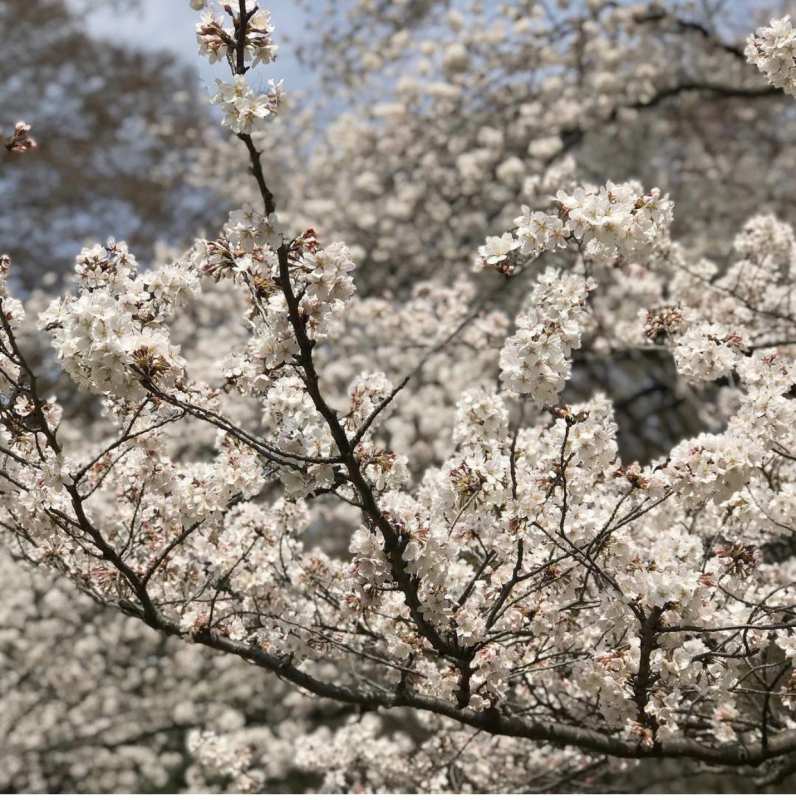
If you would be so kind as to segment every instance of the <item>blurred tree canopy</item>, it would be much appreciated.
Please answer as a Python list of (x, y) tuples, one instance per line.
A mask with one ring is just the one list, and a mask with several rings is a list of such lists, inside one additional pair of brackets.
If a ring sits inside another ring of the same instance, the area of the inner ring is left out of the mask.
[[(46, 273), (68, 271), (75, 253), (86, 239), (104, 240), (109, 234), (128, 242), (142, 260), (148, 260), (158, 239), (178, 243), (218, 217), (222, 209), (210, 189), (188, 186), (183, 179), (192, 149), (208, 127), (207, 106), (193, 71), (170, 54), (156, 51), (140, 52), (126, 46), (122, 40), (100, 42), (92, 38), (84, 20), (89, 7), (60, 0), (3, 0), (0, 4), (0, 29), (15, 33), (4, 38), (0, 54), (0, 126), (7, 134), (19, 118), (32, 122), (38, 149), (22, 163), (15, 157), (4, 158), (0, 170), (0, 194), (3, 198), (0, 232), (3, 249), (18, 263), (17, 276), (29, 290)], [(106, 0), (92, 7), (113, 4)]]

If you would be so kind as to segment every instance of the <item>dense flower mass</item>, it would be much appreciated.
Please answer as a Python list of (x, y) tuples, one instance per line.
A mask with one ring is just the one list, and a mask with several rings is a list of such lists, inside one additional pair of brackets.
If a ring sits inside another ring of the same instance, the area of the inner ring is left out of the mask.
[[(201, 54), (232, 69), (214, 99), (249, 159), (254, 195), (242, 192), (225, 222), (174, 259), (145, 270), (122, 241), (84, 247), (77, 257), (72, 290), (45, 305), (37, 294), (22, 303), (12, 295), (12, 261), (0, 257), (0, 521), (12, 556), (65, 577), (91, 599), (182, 646), (235, 658), (235, 685), (201, 692), (192, 659), (174, 656), (191, 687), (169, 727), (152, 708), (168, 758), (148, 771), (161, 787), (175, 758), (192, 759), (187, 787), (259, 792), (304, 770), (326, 791), (556, 789), (593, 775), (623, 774), (639, 759), (682, 759), (724, 770), (792, 770), (796, 692), (796, 296), (796, 239), (792, 227), (772, 213), (756, 213), (728, 240), (724, 264), (677, 241), (673, 200), (632, 180), (595, 186), (566, 158), (565, 129), (532, 136), (541, 107), (521, 108), (528, 162), (502, 154), (504, 131), (482, 125), (473, 150), (460, 138), (439, 137), (457, 172), (451, 208), (467, 208), (486, 174), (528, 198), (504, 192), (488, 238), (471, 239), (465, 260), (443, 232), (474, 220), (468, 213), (427, 215), (422, 188), (375, 168), (355, 180), (393, 231), (420, 206), (459, 271), (364, 296), (363, 247), (336, 242), (335, 203), (298, 213), (277, 203), (276, 158), (265, 167), (259, 142), (281, 96), (281, 83), (259, 96), (246, 76), (274, 59), (271, 17), (252, 0), (223, 1), (216, 12), (204, 10), (197, 31)], [(675, 406), (697, 396), (700, 416), (686, 432), (666, 430), (668, 417), (637, 418), (637, 427), (656, 441), (641, 463), (626, 455), (619, 413), (639, 398), (661, 393)], [(45, 337), (63, 374), (92, 402), (85, 425), (73, 396), (44, 392), (46, 370), (27, 351), (32, 337)], [(247, 694), (247, 673), (276, 676), (274, 730), (263, 731)], [(455, 79), (467, 70), (469, 48), (453, 44), (435, 56), (447, 81), (432, 88), (442, 103), (459, 102)], [(790, 28), (785, 22), (752, 38), (755, 53), (769, 47), (765, 72), (784, 62)], [(636, 26), (649, 23), (600, 2), (589, 4), (592, 29), (604, 11)], [(650, 86), (633, 86), (624, 110), (653, 103)], [(0, 771), (23, 773), (26, 753), (0, 756)], [(143, 674), (136, 692), (157, 697), (157, 670)], [(103, 683), (96, 659), (89, 659), (79, 684)], [(31, 759), (34, 787), (47, 783), (42, 759)], [(384, 103), (379, 135), (401, 110)], [(0, 678), (16, 707), (25, 707), (23, 692)], [(290, 715), (319, 697), (318, 717)], [(445, 23), (460, 31), (466, 23), (450, 10)], [(512, 20), (524, 36), (538, 18)], [(436, 176), (446, 172), (430, 155), (425, 167)], [(589, 109), (596, 119), (614, 117), (615, 109)], [(26, 600), (25, 636), (36, 620)], [(133, 730), (117, 749), (147, 734)]]
[(137, 263), (124, 244), (110, 240), (106, 246), (98, 245), (83, 250), (77, 259), (76, 271), (79, 295), (55, 301), (42, 316), (41, 324), (54, 333), (53, 339), (61, 365), (81, 389), (115, 396), (128, 401), (141, 399), (147, 395), (142, 382), (155, 378), (168, 385), (173, 385), (183, 374), (183, 364), (178, 348), (171, 344), (165, 323), (170, 313), (199, 290), (195, 274), (178, 263), (154, 273), (136, 274)]
[(783, 90), (790, 95), (796, 95), (796, 33), (793, 29), (789, 16), (778, 19), (772, 19), (769, 26), (758, 29), (756, 33), (749, 37), (746, 50), (746, 55), (749, 62), (756, 65), (772, 85)]
[(507, 340), (500, 357), (501, 377), (506, 389), (530, 395), (539, 407), (554, 405), (570, 374), (569, 358), (572, 350), (580, 347), (583, 320), (587, 313), (586, 306), (588, 293), (596, 287), (594, 281), (575, 275), (563, 275), (549, 268), (541, 277), (530, 299), (530, 310), (521, 314), (517, 320), (517, 333)]
[(617, 185), (609, 182), (605, 187), (577, 187), (571, 195), (560, 189), (556, 196), (559, 210), (558, 216), (539, 211), (534, 212), (527, 206), (522, 207), (522, 215), (514, 220), (516, 228), (500, 237), (489, 237), (486, 244), (479, 249), (480, 260), (476, 264), (476, 270), (486, 266), (510, 275), (516, 271), (512, 252), (535, 258), (544, 252), (565, 249), (570, 241), (584, 247), (586, 254), (608, 258), (640, 256), (657, 242), (665, 237), (672, 219), (673, 203), (656, 188), (646, 195), (639, 185), (632, 183)]

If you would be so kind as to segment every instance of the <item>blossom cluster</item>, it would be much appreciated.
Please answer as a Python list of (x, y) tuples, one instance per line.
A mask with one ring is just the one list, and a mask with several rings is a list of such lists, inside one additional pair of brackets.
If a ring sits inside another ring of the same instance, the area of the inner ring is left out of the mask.
[(171, 343), (166, 323), (168, 316), (199, 290), (198, 275), (180, 262), (139, 276), (136, 261), (124, 243), (111, 240), (104, 246), (99, 244), (81, 251), (76, 266), (77, 295), (55, 300), (41, 317), (40, 325), (53, 333), (53, 340), (59, 362), (80, 388), (101, 394), (110, 394), (128, 400), (140, 399), (147, 395), (146, 383), (150, 381), (166, 387), (172, 386), (183, 376), (184, 364), (177, 347)]
[(231, 736), (221, 737), (214, 732), (194, 730), (189, 735), (186, 742), (188, 750), (201, 766), (212, 774), (235, 778), (230, 790), (238, 792), (252, 793), (261, 788), (263, 777), (261, 773), (250, 771), (251, 753), (247, 747), (236, 744)]
[(569, 359), (572, 349), (580, 348), (582, 328), (588, 313), (586, 306), (587, 295), (596, 287), (594, 281), (575, 274), (563, 274), (549, 267), (539, 279), (530, 299), (530, 309), (520, 314), (516, 320), (517, 331), (506, 343), (500, 354), (501, 379), (506, 389), (531, 396), (537, 406), (554, 405), (570, 373), (571, 366)]
[(3, 329), (0, 333), (0, 377), (0, 392), (5, 395), (11, 395), (15, 381), (19, 378), (20, 366), (10, 357), (8, 335), (10, 329), (18, 328), (25, 317), (25, 308), (21, 302), (9, 294), (7, 282), (12, 261), (8, 255), (0, 255), (0, 309), (4, 322)]
[(22, 121), (16, 123), (13, 134), (9, 137), (3, 140), (4, 145), (9, 152), (16, 153), (25, 153), (37, 146), (36, 142), (29, 134), (31, 129), (30, 125)]
[[(239, 43), (236, 39), (237, 31), (235, 27), (224, 25), (224, 19), (211, 10), (203, 10), (206, 3), (202, 0), (197, 9), (203, 11), (200, 22), (196, 25), (196, 36), (199, 46), (199, 54), (213, 63), (236, 58)], [(266, 64), (270, 63), (275, 59), (278, 48), (271, 36), (274, 30), (270, 13), (258, 7), (256, 0), (249, 0), (247, 11), (248, 20), (245, 27), (244, 42), (244, 61), (253, 68), (259, 63)], [(241, 12), (237, 2), (233, 3), (222, 0), (220, 4), (223, 10), (233, 19), (235, 14)]]
[(788, 15), (780, 19), (772, 19), (769, 26), (758, 29), (755, 34), (749, 36), (745, 53), (747, 60), (758, 68), (772, 85), (783, 90), (787, 94), (796, 96), (796, 34)]
[[(300, 350), (291, 324), (286, 297), (280, 286), (283, 279), (278, 251), (284, 244), (276, 214), (264, 215), (247, 206), (232, 213), (221, 237), (215, 240), (199, 240), (190, 258), (196, 270), (218, 281), (229, 279), (248, 288), (250, 303), (249, 318), (253, 334), (245, 353), (237, 353), (227, 361), (228, 381), (243, 391), (249, 391), (256, 384), (264, 390), (271, 373), (294, 360)], [(338, 242), (322, 248), (313, 231), (309, 230), (293, 241), (285, 252), (285, 270), (308, 336), (311, 340), (320, 340), (326, 337), (355, 290), (351, 274), (355, 265), (347, 248)]]
[(584, 247), (587, 254), (602, 258), (632, 257), (640, 255), (665, 238), (672, 218), (673, 203), (656, 188), (647, 193), (635, 182), (616, 184), (609, 182), (601, 188), (590, 186), (576, 188), (571, 194), (561, 190), (557, 193), (558, 215), (532, 210), (527, 206), (522, 206), (522, 215), (514, 220), (516, 228), (498, 237), (488, 237), (485, 245), (480, 248), (476, 269), (490, 267), (509, 275), (516, 271), (511, 254), (516, 251), (533, 259), (544, 252), (565, 249), (571, 240)]
[(673, 353), (678, 370), (692, 381), (714, 381), (728, 374), (739, 362), (744, 345), (742, 333), (728, 330), (723, 326), (713, 323), (702, 323), (688, 328), (686, 332), (677, 338), (677, 343)]
[[(211, 10), (203, 11), (200, 22), (196, 25), (196, 35), (199, 46), (199, 54), (207, 58), (211, 64), (221, 61), (226, 61), (233, 66), (233, 79), (231, 83), (216, 78), (217, 91), (210, 101), (219, 106), (224, 114), (224, 124), (240, 135), (248, 135), (263, 128), (267, 120), (277, 112), (283, 96), (283, 83), (269, 80), (270, 90), (264, 93), (256, 93), (248, 84), (244, 73), (260, 64), (269, 64), (276, 58), (277, 47), (271, 36), (274, 29), (269, 12), (258, 7), (256, 0), (252, 1), (246, 9), (245, 19), (238, 3), (222, 2), (221, 7), (235, 25), (224, 27), (224, 16), (219, 16)], [(196, 10), (202, 10), (205, 5), (203, 1)]]
[(224, 113), (224, 124), (231, 128), (235, 133), (248, 134), (260, 129), (268, 118), (276, 113), (283, 96), (282, 82), (269, 81), (270, 91), (263, 94), (258, 94), (250, 88), (244, 76), (235, 75), (231, 84), (216, 78), (218, 91), (210, 101), (219, 106)]

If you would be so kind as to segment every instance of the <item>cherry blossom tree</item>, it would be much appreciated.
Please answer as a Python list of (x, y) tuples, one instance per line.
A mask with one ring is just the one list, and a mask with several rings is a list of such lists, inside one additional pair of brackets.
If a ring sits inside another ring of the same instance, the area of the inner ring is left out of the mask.
[[(789, 98), (748, 68), (743, 42), (754, 20), (769, 20), (765, 4), (752, 0), (737, 14), (737, 3), (589, 3), (382, 3), (329, 1), (323, 14), (314, 14), (323, 43), (306, 49), (328, 79), (326, 109), (317, 97), (304, 115), (289, 114), (253, 137), (279, 167), (269, 177), (285, 222), (349, 244), (359, 267), (357, 286), (368, 295), (388, 290), (406, 298), (422, 279), (456, 280), (484, 240), (510, 227), (523, 204), (533, 211), (549, 211), (549, 196), (588, 183), (637, 179), (678, 199), (672, 233), (691, 259), (709, 258), (721, 272), (732, 264), (734, 237), (754, 215), (790, 213), (793, 135)], [(584, 400), (599, 386), (614, 400), (622, 457), (648, 460), (715, 423), (705, 413), (717, 400), (710, 384), (696, 392), (677, 390), (671, 359), (654, 349), (631, 349), (605, 359), (575, 352), (568, 397)], [(212, 188), (229, 187), (230, 204), (240, 204), (242, 162), (221, 144), (200, 156), (196, 179)], [(624, 270), (633, 282), (612, 293), (622, 314), (622, 298), (632, 287), (642, 305), (653, 301), (645, 292), (655, 282), (638, 260)], [(522, 293), (504, 293), (495, 304), (513, 318)], [(310, 135), (323, 118), (323, 134)]]
[[(328, 789), (553, 790), (626, 772), (639, 762), (679, 760), (695, 770), (720, 770), (777, 783), (796, 769), (794, 633), (796, 500), (794, 231), (787, 223), (762, 210), (737, 225), (726, 269), (675, 240), (680, 197), (623, 176), (594, 183), (572, 166), (549, 167), (594, 125), (661, 102), (654, 80), (610, 106), (575, 104), (569, 123), (531, 153), (534, 163), (502, 161), (495, 174), (532, 181), (527, 202), (493, 216), (487, 236), (420, 247), (407, 261), (407, 291), (359, 296), (354, 285), (367, 252), (326, 238), (337, 222), (293, 227), (318, 204), (281, 215), (272, 160), (255, 139), (281, 110), (283, 85), (251, 77), (268, 69), (277, 51), (270, 16), (252, 0), (229, 0), (199, 12), (200, 53), (231, 68), (214, 97), (230, 134), (248, 158), (252, 181), (223, 229), (163, 266), (144, 270), (122, 241), (88, 246), (77, 256), (74, 292), (53, 300), (35, 321), (76, 389), (97, 397), (103, 412), (92, 425), (70, 426), (57, 397), (47, 396), (26, 352), (26, 307), (9, 291), (10, 258), (2, 259), (0, 382), (2, 527), (14, 557), (61, 574), (108, 611), (201, 650), (237, 656), (240, 674), (273, 674), (296, 691), (364, 712), (341, 725), (306, 727), (291, 744)], [(670, 365), (671, 392), (712, 398), (702, 411), (711, 429), (667, 444), (665, 452), (640, 464), (620, 456), (614, 401), (599, 385), (569, 401), (575, 360), (618, 363), (629, 354), (651, 352)], [(751, 35), (745, 55), (773, 85), (705, 30), (656, 9), (587, 3), (592, 18), (621, 40), (623, 24), (670, 26), (722, 52), (735, 83), (681, 84), (660, 91), (770, 98), (792, 87), (796, 37), (785, 19)], [(267, 779), (254, 758), (274, 746), (234, 723), (230, 732), (192, 730), (186, 742), (202, 775), (218, 774), (235, 789), (256, 789)], [(412, 180), (386, 188), (364, 172), (358, 188), (383, 198), (387, 218), (413, 193)], [(594, 95), (586, 45), (591, 29), (580, 16), (582, 96)], [(28, 158), (24, 123), (8, 139), (14, 158)], [(606, 59), (601, 81), (639, 65)], [(447, 49), (442, 67), (453, 72), (468, 54)], [(479, 126), (474, 136), (493, 140), (503, 131)], [(516, 37), (530, 29), (518, 4)], [(639, 46), (638, 63), (661, 66)], [(441, 275), (416, 271), (424, 257)], [(477, 202), (477, 180), (463, 208)], [(455, 170), (467, 182), (467, 158)], [(467, 95), (488, 105), (491, 93)], [(352, 210), (341, 192), (339, 213)]]

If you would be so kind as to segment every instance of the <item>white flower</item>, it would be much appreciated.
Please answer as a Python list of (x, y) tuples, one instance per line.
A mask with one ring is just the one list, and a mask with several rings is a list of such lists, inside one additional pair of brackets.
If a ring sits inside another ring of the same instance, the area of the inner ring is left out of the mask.
[(486, 244), (479, 248), (479, 253), (486, 264), (493, 265), (500, 264), (505, 261), (510, 253), (519, 247), (519, 244), (510, 233), (506, 232), (499, 237), (487, 237)]

